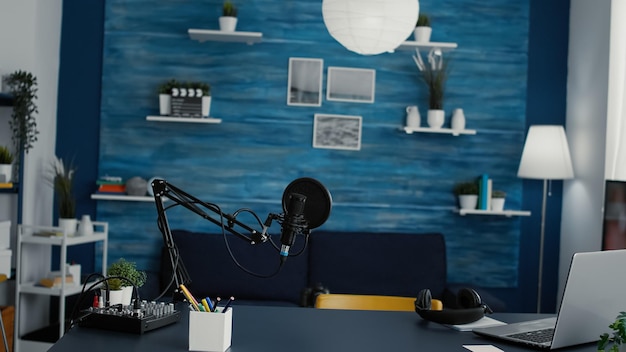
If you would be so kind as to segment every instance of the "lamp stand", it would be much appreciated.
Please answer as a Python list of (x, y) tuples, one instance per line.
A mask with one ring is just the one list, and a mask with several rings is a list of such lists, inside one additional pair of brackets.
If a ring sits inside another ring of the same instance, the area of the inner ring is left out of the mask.
[(544, 248), (545, 226), (545, 219), (547, 199), (547, 179), (543, 179), (543, 197), (542, 201), (541, 224), (540, 240), (539, 259), (538, 284), (537, 289), (537, 313), (541, 312), (542, 281), (543, 267)]

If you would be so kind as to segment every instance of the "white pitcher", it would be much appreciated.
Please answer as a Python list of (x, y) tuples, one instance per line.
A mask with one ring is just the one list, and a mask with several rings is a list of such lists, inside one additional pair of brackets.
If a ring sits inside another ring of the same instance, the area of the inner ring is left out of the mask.
[(417, 106), (407, 106), (406, 109), (406, 125), (407, 127), (418, 128), (420, 127), (420, 119), (421, 119), (418, 108)]

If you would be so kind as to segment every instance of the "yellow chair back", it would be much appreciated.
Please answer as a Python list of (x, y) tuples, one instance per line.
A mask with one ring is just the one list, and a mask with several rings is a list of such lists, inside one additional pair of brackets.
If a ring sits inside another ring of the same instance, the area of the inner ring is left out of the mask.
[(415, 298), (411, 297), (368, 295), (340, 294), (321, 294), (317, 296), (315, 303), (315, 308), (328, 309), (366, 310), (408, 311), (415, 311)]

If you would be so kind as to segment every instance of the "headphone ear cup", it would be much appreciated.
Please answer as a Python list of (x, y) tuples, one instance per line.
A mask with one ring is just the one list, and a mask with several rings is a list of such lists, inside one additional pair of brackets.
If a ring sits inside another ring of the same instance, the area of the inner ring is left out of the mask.
[(475, 290), (468, 288), (462, 288), (458, 291), (457, 298), (457, 303), (460, 308), (465, 309), (475, 308), (482, 307), (483, 305), (482, 301), (479, 294)]
[(419, 311), (420, 310), (430, 310), (431, 308), (432, 298), (431, 293), (429, 289), (422, 289), (418, 294), (416, 299), (415, 302), (415, 308), (418, 313)]

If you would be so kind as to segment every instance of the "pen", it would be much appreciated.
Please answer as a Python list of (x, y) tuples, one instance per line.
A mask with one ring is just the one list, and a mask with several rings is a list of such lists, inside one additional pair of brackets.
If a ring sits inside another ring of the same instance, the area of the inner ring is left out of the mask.
[(205, 299), (209, 307), (209, 312), (213, 312), (215, 310), (214, 305), (211, 299), (209, 298), (211, 297), (206, 297)]
[(180, 288), (186, 298), (192, 306), (196, 311), (200, 311), (200, 309), (198, 305), (198, 303), (185, 286), (184, 284), (180, 284)]
[(216, 297), (216, 299), (213, 309), (214, 313), (215, 312), (217, 311), (218, 305), (221, 300), (221, 298), (220, 297)]
[(222, 313), (226, 313), (226, 312), (234, 300), (234, 298), (232, 295), (226, 303), (223, 309), (222, 308)]
[(204, 309), (204, 311), (209, 312), (211, 312), (211, 310), (209, 306), (206, 298), (205, 298), (201, 300), (201, 303)]

